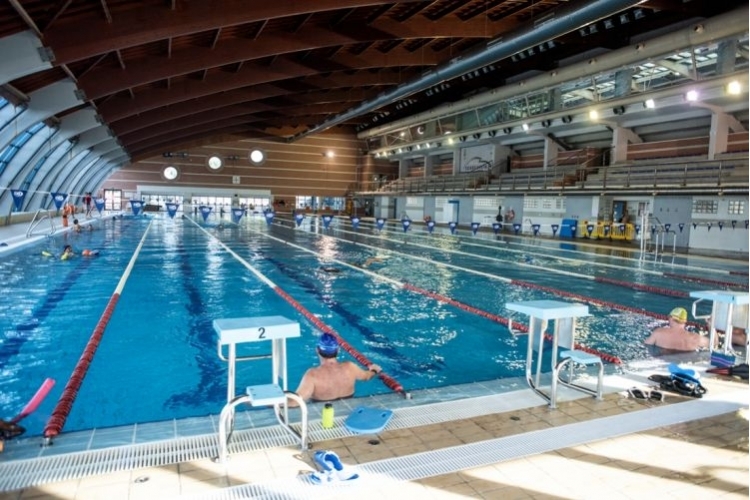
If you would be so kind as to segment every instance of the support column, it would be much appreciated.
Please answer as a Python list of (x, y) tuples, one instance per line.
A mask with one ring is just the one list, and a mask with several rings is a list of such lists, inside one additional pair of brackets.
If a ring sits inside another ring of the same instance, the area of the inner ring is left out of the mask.
[(545, 170), (550, 166), (554, 167), (557, 165), (557, 161), (559, 149), (559, 147), (555, 141), (548, 137), (544, 137), (544, 158), (543, 165)]
[(711, 160), (715, 159), (716, 155), (726, 152), (728, 144), (729, 124), (729, 116), (725, 113), (717, 112), (713, 112), (711, 118), (711, 125), (709, 137), (709, 142), (708, 159)]
[(433, 175), (435, 161), (437, 157), (428, 155), (424, 157), (424, 177), (429, 177)]
[(612, 144), (611, 148), (612, 152), (610, 159), (610, 164), (624, 163), (627, 159), (628, 145), (629, 142), (636, 143), (643, 143), (642, 139), (629, 129), (623, 127), (615, 126), (613, 129)]
[(411, 160), (405, 159), (399, 159), (398, 177), (401, 179), (407, 178), (409, 166), (411, 165)]

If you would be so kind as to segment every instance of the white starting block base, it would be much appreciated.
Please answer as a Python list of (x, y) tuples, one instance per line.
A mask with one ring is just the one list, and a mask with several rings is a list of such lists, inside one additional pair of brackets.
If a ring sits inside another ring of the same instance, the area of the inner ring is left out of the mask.
[[(254, 407), (273, 406), (275, 415), (280, 425), (298, 438), (302, 450), (307, 450), (307, 408), (305, 402), (294, 393), (287, 390), (286, 339), (300, 336), (300, 328), (298, 323), (281, 316), (269, 316), (265, 317), (217, 319), (212, 322), (218, 337), (217, 348), (219, 358), (228, 362), (227, 404), (221, 410), (219, 425), (219, 456), (216, 461), (223, 462), (228, 459), (228, 442), (233, 428), (235, 407), (241, 404), (248, 404)], [(272, 362), (271, 384), (248, 386), (244, 395), (235, 396), (235, 366), (237, 361), (249, 361), (270, 358)], [(266, 354), (241, 357), (237, 357), (237, 344), (268, 341), (271, 348), (270, 354)], [(295, 400), (301, 411), (301, 423), (299, 433), (289, 425), (287, 399)], [(226, 358), (222, 349), (225, 345), (227, 352)]]
[[(577, 317), (588, 316), (588, 306), (552, 300), (540, 300), (505, 304), (509, 310), (529, 315), (528, 342), (526, 369), (527, 382), (533, 391), (546, 400), (551, 408), (556, 408), (558, 383), (591, 395), (599, 399), (602, 397), (603, 373), (603, 363), (599, 357), (585, 352), (573, 349), (575, 333), (575, 321)], [(549, 319), (555, 321), (552, 343), (551, 364), (552, 380), (549, 394), (540, 388), (540, 384), (543, 354), (545, 342), (545, 333)], [(598, 379), (596, 391), (573, 383), (573, 368), (575, 364), (587, 366), (598, 365)], [(568, 366), (567, 378), (561, 378), (561, 372)], [(568, 349), (562, 352), (559, 360), (558, 355), (558, 346)], [(536, 351), (536, 370), (531, 369), (534, 362), (534, 351)]]

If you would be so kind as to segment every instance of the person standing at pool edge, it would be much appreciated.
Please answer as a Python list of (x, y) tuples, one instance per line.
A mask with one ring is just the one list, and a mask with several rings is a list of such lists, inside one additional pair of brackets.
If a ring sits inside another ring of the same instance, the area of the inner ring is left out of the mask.
[(684, 328), (687, 321), (688, 314), (684, 308), (679, 307), (672, 310), (669, 315), (669, 325), (655, 329), (649, 337), (643, 342), (647, 345), (650, 345), (658, 348), (673, 351), (693, 351), (703, 348), (707, 348), (709, 344), (708, 338), (696, 333), (689, 332)]
[[(355, 382), (359, 380), (364, 381), (370, 380), (383, 370), (378, 364), (370, 364), (367, 371), (360, 368), (351, 361), (338, 362), (337, 358), (339, 346), (335, 337), (329, 333), (323, 333), (319, 338), (316, 349), (320, 362), (320, 366), (309, 368), (302, 378), (296, 392), (303, 400), (328, 401), (354, 396)], [(290, 407), (296, 405), (295, 401), (289, 400)]]

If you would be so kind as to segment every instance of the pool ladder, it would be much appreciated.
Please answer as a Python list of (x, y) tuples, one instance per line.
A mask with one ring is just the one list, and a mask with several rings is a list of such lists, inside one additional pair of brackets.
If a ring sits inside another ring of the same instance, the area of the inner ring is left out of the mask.
[(50, 235), (54, 234), (56, 230), (53, 218), (48, 210), (37, 210), (37, 211), (32, 219), (26, 232), (26, 237), (28, 238), (32, 236), (34, 231), (37, 227), (41, 223), (46, 220), (49, 220), (50, 231), (46, 234)]

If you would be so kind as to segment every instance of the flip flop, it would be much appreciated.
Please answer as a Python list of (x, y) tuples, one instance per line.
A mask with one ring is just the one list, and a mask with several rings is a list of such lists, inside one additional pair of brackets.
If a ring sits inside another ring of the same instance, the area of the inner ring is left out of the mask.
[(663, 402), (665, 398), (663, 393), (659, 391), (655, 390), (653, 390), (648, 392), (649, 400)]
[(313, 459), (316, 464), (321, 470), (321, 471), (325, 473), (329, 473), (333, 472), (333, 468), (331, 464), (325, 460), (325, 455), (330, 452), (324, 450), (319, 450), (314, 453)]
[(636, 399), (649, 399), (649, 397), (648, 393), (640, 389), (633, 387), (635, 388), (628, 389), (628, 395)]
[(356, 479), (360, 476), (356, 473), (351, 473), (344, 470), (344, 467), (336, 453), (332, 451), (328, 451), (323, 454), (321, 460), (327, 463), (332, 470), (335, 470), (335, 474), (339, 481), (347, 481)]

